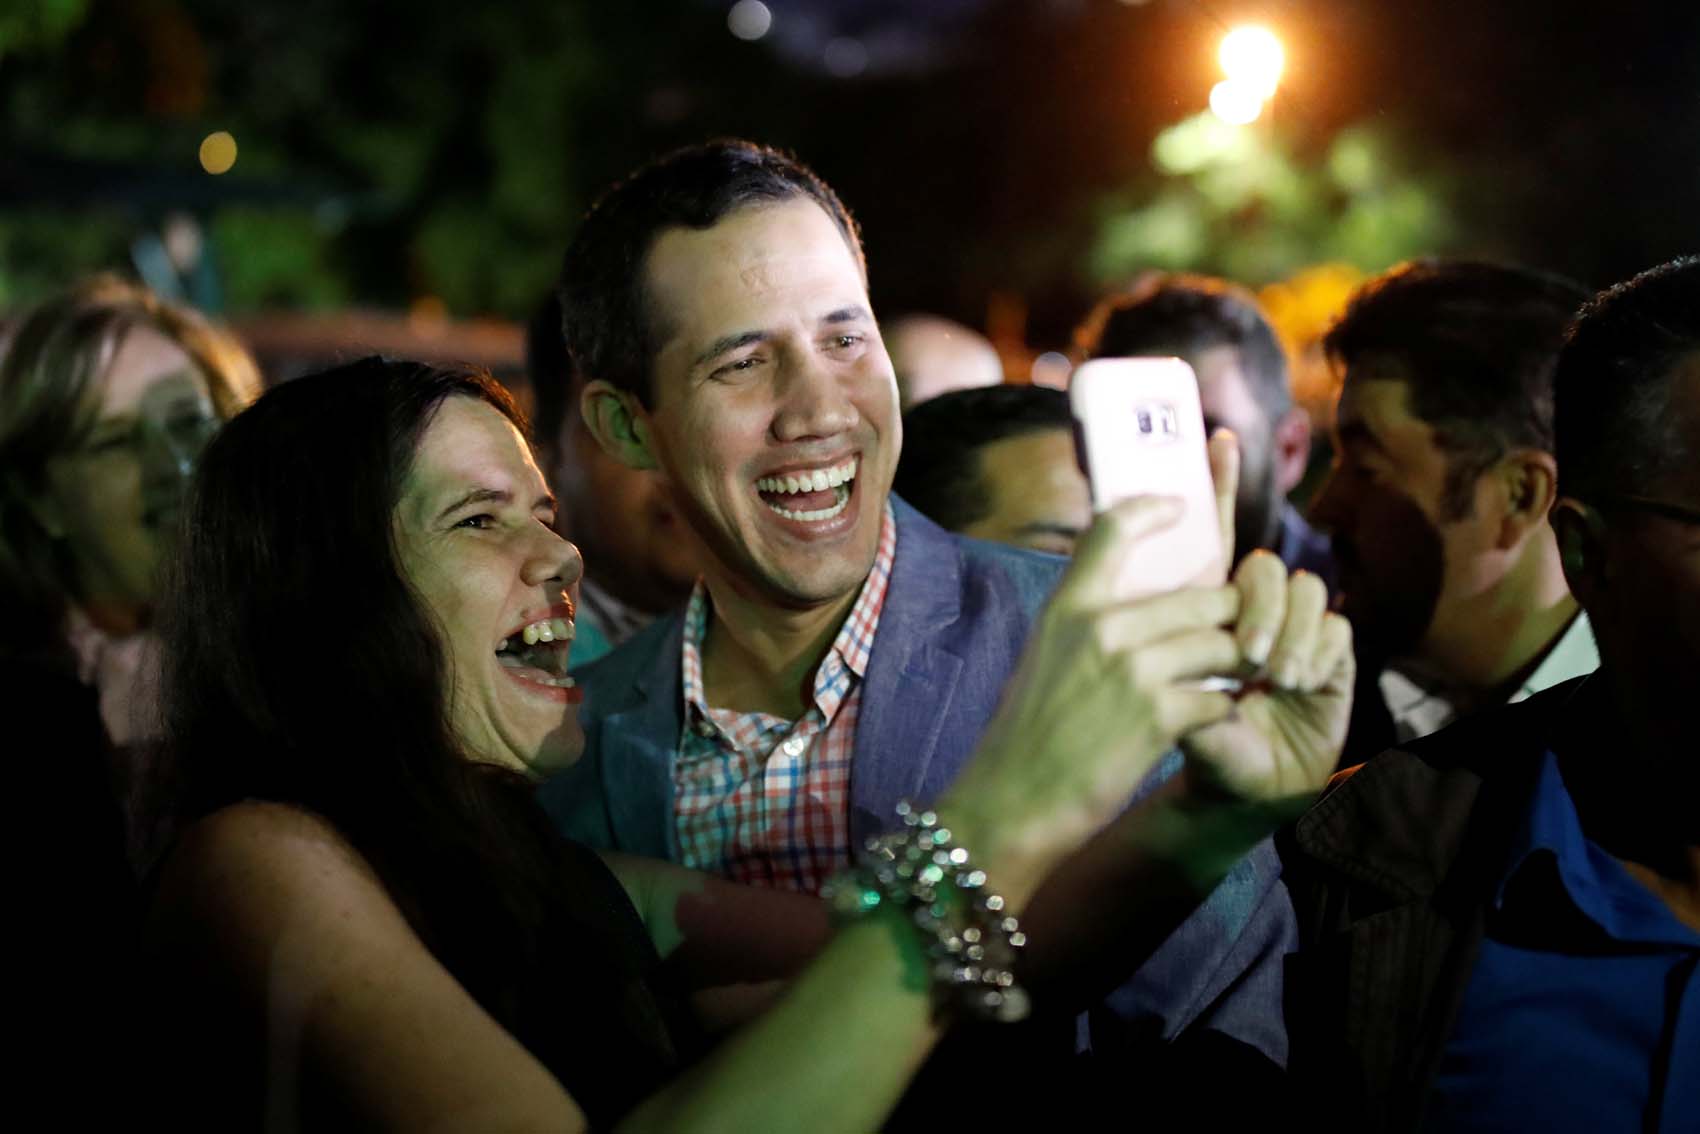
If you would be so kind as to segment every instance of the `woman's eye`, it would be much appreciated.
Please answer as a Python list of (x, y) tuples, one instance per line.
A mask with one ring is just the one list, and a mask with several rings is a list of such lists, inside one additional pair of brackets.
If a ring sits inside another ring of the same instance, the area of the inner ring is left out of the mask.
[(853, 334), (842, 334), (834, 337), (832, 341), (834, 347), (841, 349), (848, 349), (858, 344), (861, 340), (861, 336)]
[(130, 446), (133, 441), (133, 433), (128, 433), (115, 434), (94, 442), (87, 446), (88, 451), (92, 453), (111, 453)]
[(481, 513), (464, 518), (456, 523), (455, 527), (479, 530), (486, 530), (495, 526), (497, 521), (494, 515), (486, 513)]

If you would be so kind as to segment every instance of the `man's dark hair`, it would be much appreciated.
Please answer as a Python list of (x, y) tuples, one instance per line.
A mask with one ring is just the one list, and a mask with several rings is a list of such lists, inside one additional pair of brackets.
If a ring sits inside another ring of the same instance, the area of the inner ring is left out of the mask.
[(708, 229), (739, 208), (805, 198), (817, 203), (840, 229), (865, 279), (866, 267), (856, 224), (833, 190), (808, 168), (780, 151), (742, 140), (719, 140), (675, 151), (611, 187), (589, 210), (565, 256), (558, 292), (566, 347), (581, 376), (604, 380), (649, 404), (653, 396), (651, 368), (659, 323), (666, 313), (655, 311), (646, 292), (645, 269), (647, 256), (659, 234), (670, 228)]
[(913, 406), (903, 417), (904, 442), (892, 490), (945, 529), (957, 532), (987, 516), (993, 502), (980, 478), (979, 451), (993, 442), (1050, 429), (1072, 430), (1072, 418), (1067, 395), (1059, 390), (1028, 385), (1002, 385), (949, 392)]
[(537, 445), (552, 453), (558, 451), (561, 431), (569, 412), (578, 412), (570, 403), (576, 390), (572, 365), (562, 333), (561, 310), (557, 296), (551, 291), (533, 314), (526, 327), (524, 345), (526, 374), (532, 391), (532, 426)]
[(1683, 364), (1700, 360), (1700, 256), (1689, 256), (1655, 267), (1600, 294), (1580, 312), (1559, 356), (1555, 378), (1557, 455), (1561, 493), (1588, 501), (1614, 496), (1656, 494), (1661, 480), (1693, 456), (1694, 440), (1668, 412), (1672, 377)]
[(1402, 264), (1369, 281), (1356, 292), (1322, 344), (1335, 366), (1405, 382), (1414, 414), (1435, 429), (1436, 442), (1449, 456), (1444, 505), (1454, 517), (1470, 512), (1475, 480), (1508, 452), (1522, 447), (1553, 453), (1553, 369), (1566, 329), (1588, 292), (1570, 280), (1526, 269), (1478, 262), (1429, 259)]
[(1172, 355), (1190, 359), (1208, 350), (1225, 346), (1237, 349), (1252, 394), (1271, 426), (1292, 406), (1285, 353), (1251, 293), (1228, 282), (1210, 277), (1179, 274), (1154, 277), (1130, 292), (1111, 296), (1100, 302), (1077, 331), (1077, 345), (1088, 358)]

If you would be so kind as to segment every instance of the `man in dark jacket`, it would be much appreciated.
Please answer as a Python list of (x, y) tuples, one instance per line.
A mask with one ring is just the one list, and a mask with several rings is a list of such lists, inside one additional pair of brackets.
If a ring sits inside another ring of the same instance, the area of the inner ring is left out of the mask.
[(1302, 943), (1286, 970), (1291, 1066), (1305, 1108), (1326, 1112), (1325, 1128), (1459, 1130), (1700, 1129), (1700, 763), (1689, 713), (1700, 690), (1700, 258), (1659, 267), (1598, 297), (1579, 317), (1560, 356), (1556, 381), (1559, 497), (1551, 516), (1569, 585), (1595, 626), (1602, 669), (1381, 756), (1342, 779), (1296, 826), (1285, 850)]

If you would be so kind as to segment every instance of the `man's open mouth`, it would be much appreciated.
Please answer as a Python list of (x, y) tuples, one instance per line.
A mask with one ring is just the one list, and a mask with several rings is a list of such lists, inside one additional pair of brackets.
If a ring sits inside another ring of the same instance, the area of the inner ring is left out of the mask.
[(859, 466), (859, 457), (854, 455), (836, 464), (815, 469), (793, 471), (761, 478), (756, 481), (756, 487), (764, 503), (781, 518), (797, 522), (816, 522), (830, 520), (841, 514), (848, 505)]

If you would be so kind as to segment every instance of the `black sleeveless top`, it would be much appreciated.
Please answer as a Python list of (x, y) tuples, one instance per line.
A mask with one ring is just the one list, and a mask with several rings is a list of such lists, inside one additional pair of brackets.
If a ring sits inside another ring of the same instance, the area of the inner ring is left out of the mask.
[[(660, 961), (641, 919), (618, 881), (594, 851), (547, 833), (558, 849), (560, 886), (541, 923), (521, 939), (499, 929), (481, 935), (477, 913), (456, 903), (432, 903), (431, 916), (420, 919), (418, 903), (400, 900), (416, 930), (451, 975), (564, 1086), (594, 1129), (610, 1128), (639, 1103), (667, 1084), (702, 1047), (700, 1033), (683, 1002), (659, 976)], [(326, 1129), (346, 1126), (335, 1100), (312, 1095), (307, 1084), (278, 1080), (279, 1051), (266, 1052), (266, 1024), (199, 992), (200, 983), (163, 957), (158, 980), (144, 980), (135, 1005), (133, 1047), (140, 1055), (133, 1113), (178, 1129)], [(431, 921), (456, 921), (451, 933), (432, 933)], [(512, 817), (529, 827), (534, 799)]]
[(529, 1051), (555, 1075), (586, 1114), (593, 1129), (607, 1128), (668, 1082), (700, 1046), (700, 1037), (682, 1001), (657, 976), (660, 962), (647, 931), (620, 883), (596, 854), (581, 845), (562, 840), (560, 859), (563, 881), (574, 900), (556, 906), (541, 936), (543, 948), (530, 972), (509, 983), (508, 1003), (497, 1013)]

